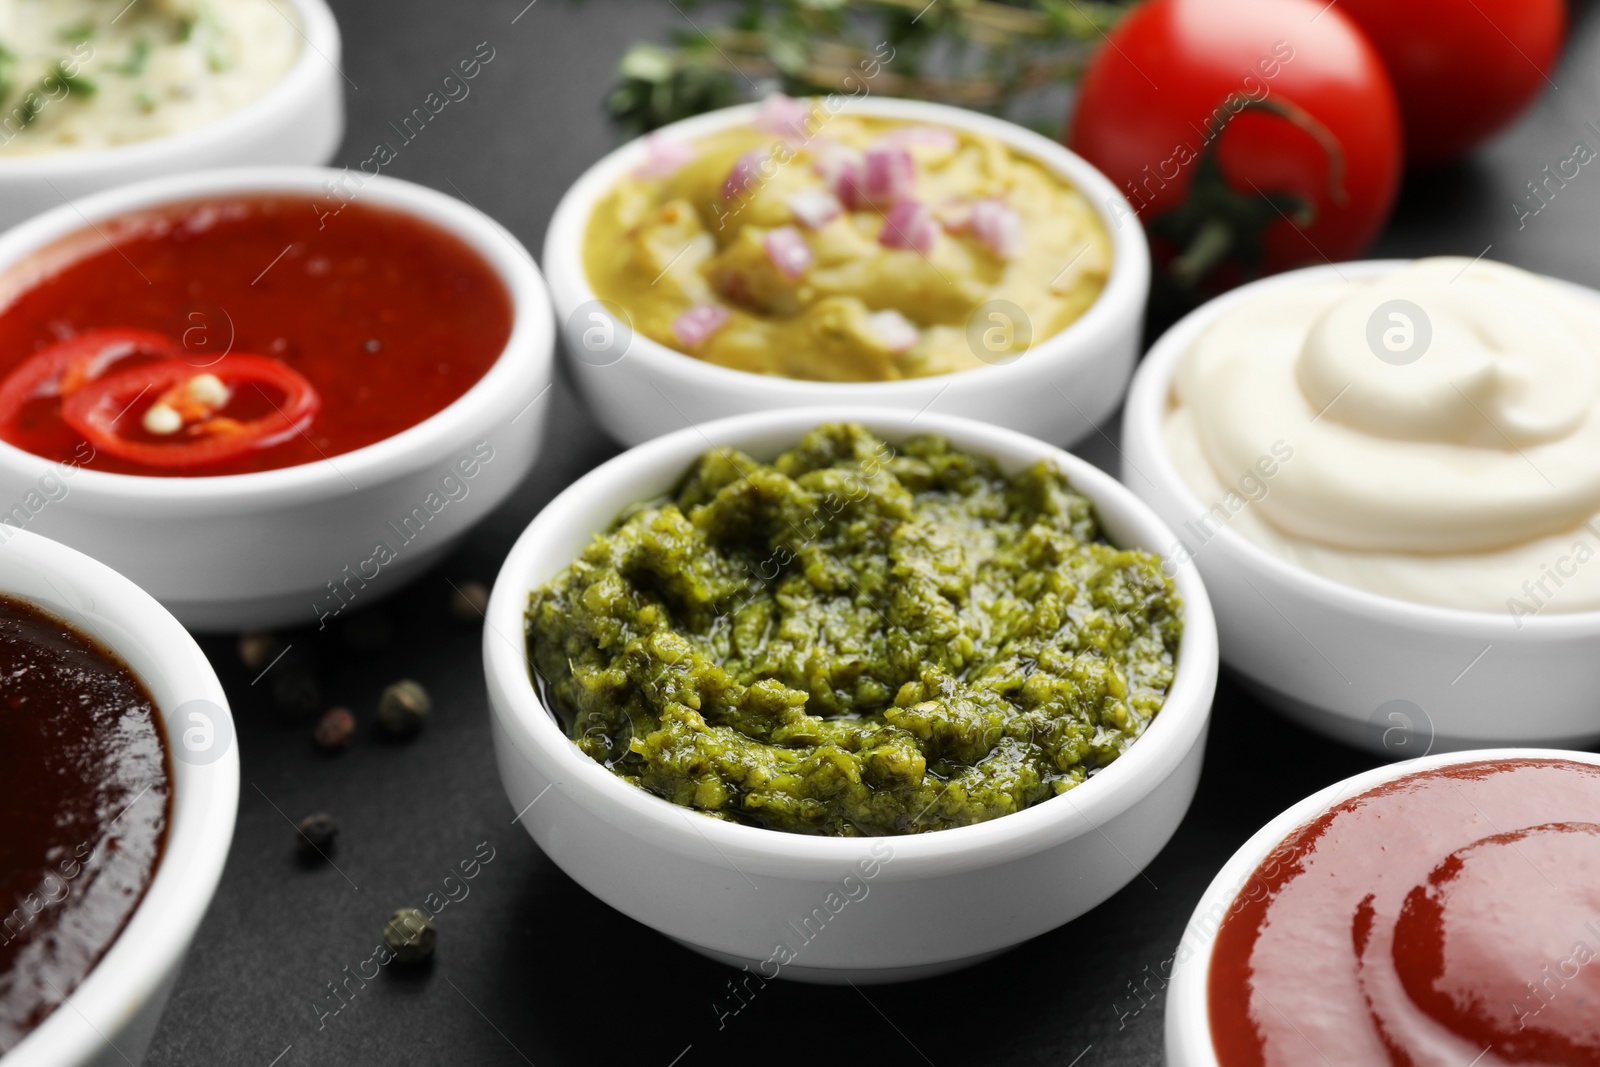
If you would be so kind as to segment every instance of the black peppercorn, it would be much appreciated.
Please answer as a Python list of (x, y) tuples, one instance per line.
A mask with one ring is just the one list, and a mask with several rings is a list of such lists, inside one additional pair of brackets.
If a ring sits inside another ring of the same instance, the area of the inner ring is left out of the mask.
[(321, 704), (321, 691), (314, 675), (304, 670), (287, 668), (280, 666), (278, 675), (272, 679), (272, 700), (285, 714), (296, 717), (308, 715)]
[(318, 812), (304, 818), (297, 826), (297, 842), (302, 858), (308, 861), (316, 861), (328, 858), (334, 848), (334, 841), (339, 829), (334, 819), (326, 813)]

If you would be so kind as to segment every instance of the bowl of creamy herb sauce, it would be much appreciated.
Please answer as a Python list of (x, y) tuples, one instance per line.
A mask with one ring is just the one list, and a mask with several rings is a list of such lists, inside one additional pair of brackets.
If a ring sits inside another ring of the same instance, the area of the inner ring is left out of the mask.
[(0, 225), (11, 225), (60, 202), (133, 180), (204, 168), (255, 163), (322, 163), (331, 158), (343, 134), (343, 88), (338, 27), (323, 0), (144, 0), (126, 5), (109, 0), (11, 0), (0, 7)]

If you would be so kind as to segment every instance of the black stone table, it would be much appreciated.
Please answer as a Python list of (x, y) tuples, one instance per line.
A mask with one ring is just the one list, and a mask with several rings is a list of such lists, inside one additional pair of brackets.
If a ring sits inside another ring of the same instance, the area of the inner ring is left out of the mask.
[[(329, 626), (285, 633), (298, 655), (315, 649), (324, 704), (348, 704), (363, 721), (350, 750), (330, 758), (312, 746), (311, 720), (288, 717), (272, 701), (273, 673), (254, 685), (230, 638), (203, 641), (232, 698), (244, 768), (238, 828), (224, 878), (148, 1056), (150, 1065), (555, 1065), (628, 1061), (648, 1067), (742, 1062), (1093, 1067), (1159, 1063), (1164, 1005), (1161, 975), (1196, 899), (1225, 858), (1265, 820), (1311, 791), (1370, 765), (1371, 758), (1288, 725), (1223, 677), (1202, 784), (1188, 819), (1146, 872), (1091, 914), (979, 967), (926, 982), (858, 990), (773, 983), (727, 1017), (729, 972), (605, 907), (560, 872), (513, 821), (493, 763), (477, 626), (450, 613), (451, 582), (491, 582), (514, 537), (559, 489), (616, 452), (558, 378), (544, 454), (527, 483), (444, 563), (399, 595)], [(537, 256), (548, 217), (568, 183), (614, 144), (599, 105), (626, 43), (689, 28), (671, 4), (609, 0), (334, 0), (345, 41), (349, 129), (338, 163), (357, 166), (432, 90), (485, 41), (494, 54), (463, 100), (451, 103), (401, 148), (386, 172), (455, 194), (504, 222)], [(1591, 285), (1600, 285), (1600, 171), (1570, 180), (1538, 214), (1518, 220), (1525, 184), (1583, 140), (1600, 148), (1590, 120), (1600, 123), (1600, 15), (1579, 5), (1568, 53), (1538, 108), (1469, 163), (1410, 183), (1377, 255), (1482, 254)], [(330, 990), (369, 959), (389, 911), (447, 893), (443, 878), (481, 855), (493, 856), (440, 916), (436, 964), (412, 977), (386, 973), (338, 1001)], [(388, 743), (374, 731), (374, 705), (382, 686), (407, 675), (430, 687), (437, 706), (424, 732), (410, 743)], [(320, 809), (342, 824), (335, 867), (302, 868), (289, 821)], [(1081, 450), (1114, 470), (1115, 453), (1098, 437)], [(393, 633), (381, 649), (363, 651), (387, 625)]]

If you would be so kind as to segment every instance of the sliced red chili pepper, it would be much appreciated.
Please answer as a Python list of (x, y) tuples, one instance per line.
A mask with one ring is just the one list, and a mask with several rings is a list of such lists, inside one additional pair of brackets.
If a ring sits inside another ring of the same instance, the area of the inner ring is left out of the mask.
[(14, 369), (0, 384), (0, 425), (13, 423), (30, 401), (69, 395), (84, 385), (101, 377), (116, 364), (132, 357), (160, 360), (177, 359), (181, 354), (176, 342), (166, 336), (149, 330), (116, 328), (90, 330), (41, 349)]
[[(61, 418), (93, 445), (106, 453), (153, 467), (185, 468), (217, 462), (276, 445), (307, 429), (320, 407), (320, 397), (307, 379), (281, 361), (256, 355), (230, 354), (201, 370), (177, 358), (132, 367), (84, 385), (62, 401)], [(215, 395), (218, 381), (227, 391), (220, 398)]]

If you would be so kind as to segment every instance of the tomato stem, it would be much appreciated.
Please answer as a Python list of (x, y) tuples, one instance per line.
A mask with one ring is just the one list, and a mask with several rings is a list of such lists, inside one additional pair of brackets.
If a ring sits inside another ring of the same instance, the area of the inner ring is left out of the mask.
[(1225, 259), (1233, 246), (1233, 227), (1227, 222), (1218, 218), (1211, 218), (1203, 222), (1198, 232), (1181, 255), (1174, 258), (1168, 267), (1173, 278), (1186, 288), (1196, 286), (1217, 264)]

